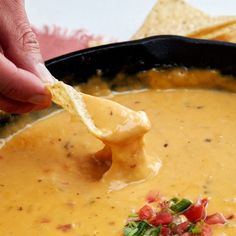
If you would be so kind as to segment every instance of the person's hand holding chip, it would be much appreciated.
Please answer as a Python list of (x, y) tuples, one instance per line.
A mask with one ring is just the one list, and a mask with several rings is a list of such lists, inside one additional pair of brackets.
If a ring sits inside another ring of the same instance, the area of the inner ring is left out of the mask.
[(24, 8), (24, 0), (0, 0), (0, 81), (0, 109), (12, 113), (22, 113), (42, 109), (50, 105), (51, 99), (50, 93), (46, 90), (43, 82), (50, 82), (52, 77), (44, 65), (37, 40), (35, 35), (32, 31)]

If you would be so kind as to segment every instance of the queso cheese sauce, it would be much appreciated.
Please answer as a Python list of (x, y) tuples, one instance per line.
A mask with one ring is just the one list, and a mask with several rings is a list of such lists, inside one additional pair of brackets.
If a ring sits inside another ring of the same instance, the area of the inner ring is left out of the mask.
[[(169, 198), (174, 197), (187, 198), (195, 200), (199, 197), (207, 197), (210, 202), (208, 209), (208, 213), (222, 212), (226, 217), (236, 213), (236, 167), (235, 163), (236, 153), (236, 94), (231, 92), (199, 89), (185, 89), (161, 90), (152, 85), (152, 89), (139, 90), (114, 94), (111, 99), (134, 110), (142, 110), (146, 112), (151, 122), (151, 129), (145, 136), (145, 150), (148, 157), (155, 157), (160, 168), (157, 175), (138, 182), (131, 183), (117, 191), (112, 191), (112, 185), (119, 185), (119, 181), (111, 181), (109, 185), (102, 178), (103, 174), (109, 169), (111, 159), (103, 155), (99, 158), (98, 152), (104, 147), (103, 143), (90, 134), (80, 121), (72, 119), (69, 113), (63, 111), (37, 122), (12, 138), (0, 151), (0, 236), (12, 235), (17, 236), (51, 236), (64, 235), (85, 236), (106, 235), (122, 236), (122, 230), (126, 222), (127, 217), (132, 211), (136, 211), (145, 204), (145, 199), (149, 191), (158, 191)], [(236, 230), (236, 222), (234, 218), (225, 225), (213, 226), (213, 235), (220, 236), (226, 235), (235, 236)], [(207, 77), (211, 73), (197, 71), (196, 76)], [(152, 80), (156, 74), (149, 72), (143, 78), (149, 76)], [(179, 71), (171, 72), (173, 78), (179, 75)], [(215, 78), (221, 79), (219, 74), (213, 73)]]

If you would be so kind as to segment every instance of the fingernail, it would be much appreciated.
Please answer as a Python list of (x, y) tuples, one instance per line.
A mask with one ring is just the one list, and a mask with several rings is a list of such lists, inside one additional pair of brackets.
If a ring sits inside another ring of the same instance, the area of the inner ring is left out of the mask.
[(46, 95), (36, 95), (32, 96), (32, 97), (28, 99), (28, 102), (35, 104), (45, 104), (49, 99), (50, 98)]
[(38, 73), (41, 80), (46, 83), (54, 83), (55, 81), (55, 79), (48, 70), (44, 64), (40, 63), (36, 65), (36, 69)]

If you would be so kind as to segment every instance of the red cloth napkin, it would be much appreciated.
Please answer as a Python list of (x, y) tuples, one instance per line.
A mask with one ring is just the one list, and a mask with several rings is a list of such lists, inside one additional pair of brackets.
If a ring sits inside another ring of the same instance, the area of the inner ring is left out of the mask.
[(40, 46), (41, 51), (43, 58), (45, 61), (52, 58), (71, 52), (82, 49), (97, 45), (102, 44), (102, 37), (93, 35), (88, 33), (84, 30), (79, 30), (72, 32), (67, 32), (69, 31), (58, 26), (54, 26), (50, 27), (49, 26), (45, 26), (40, 30), (35, 27), (33, 27), (33, 29), (37, 36)]

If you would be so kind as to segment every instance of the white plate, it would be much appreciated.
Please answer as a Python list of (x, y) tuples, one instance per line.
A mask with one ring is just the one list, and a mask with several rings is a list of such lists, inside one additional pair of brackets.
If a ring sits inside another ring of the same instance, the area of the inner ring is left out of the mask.
[[(70, 30), (84, 29), (93, 34), (105, 36), (107, 39), (128, 40), (133, 33), (137, 30), (156, 1), (157, 0), (65, 0), (26, 0), (26, 7), (31, 23), (39, 28), (45, 25), (56, 25), (67, 28)], [(236, 0), (188, 0), (188, 2), (212, 15), (236, 15)]]

